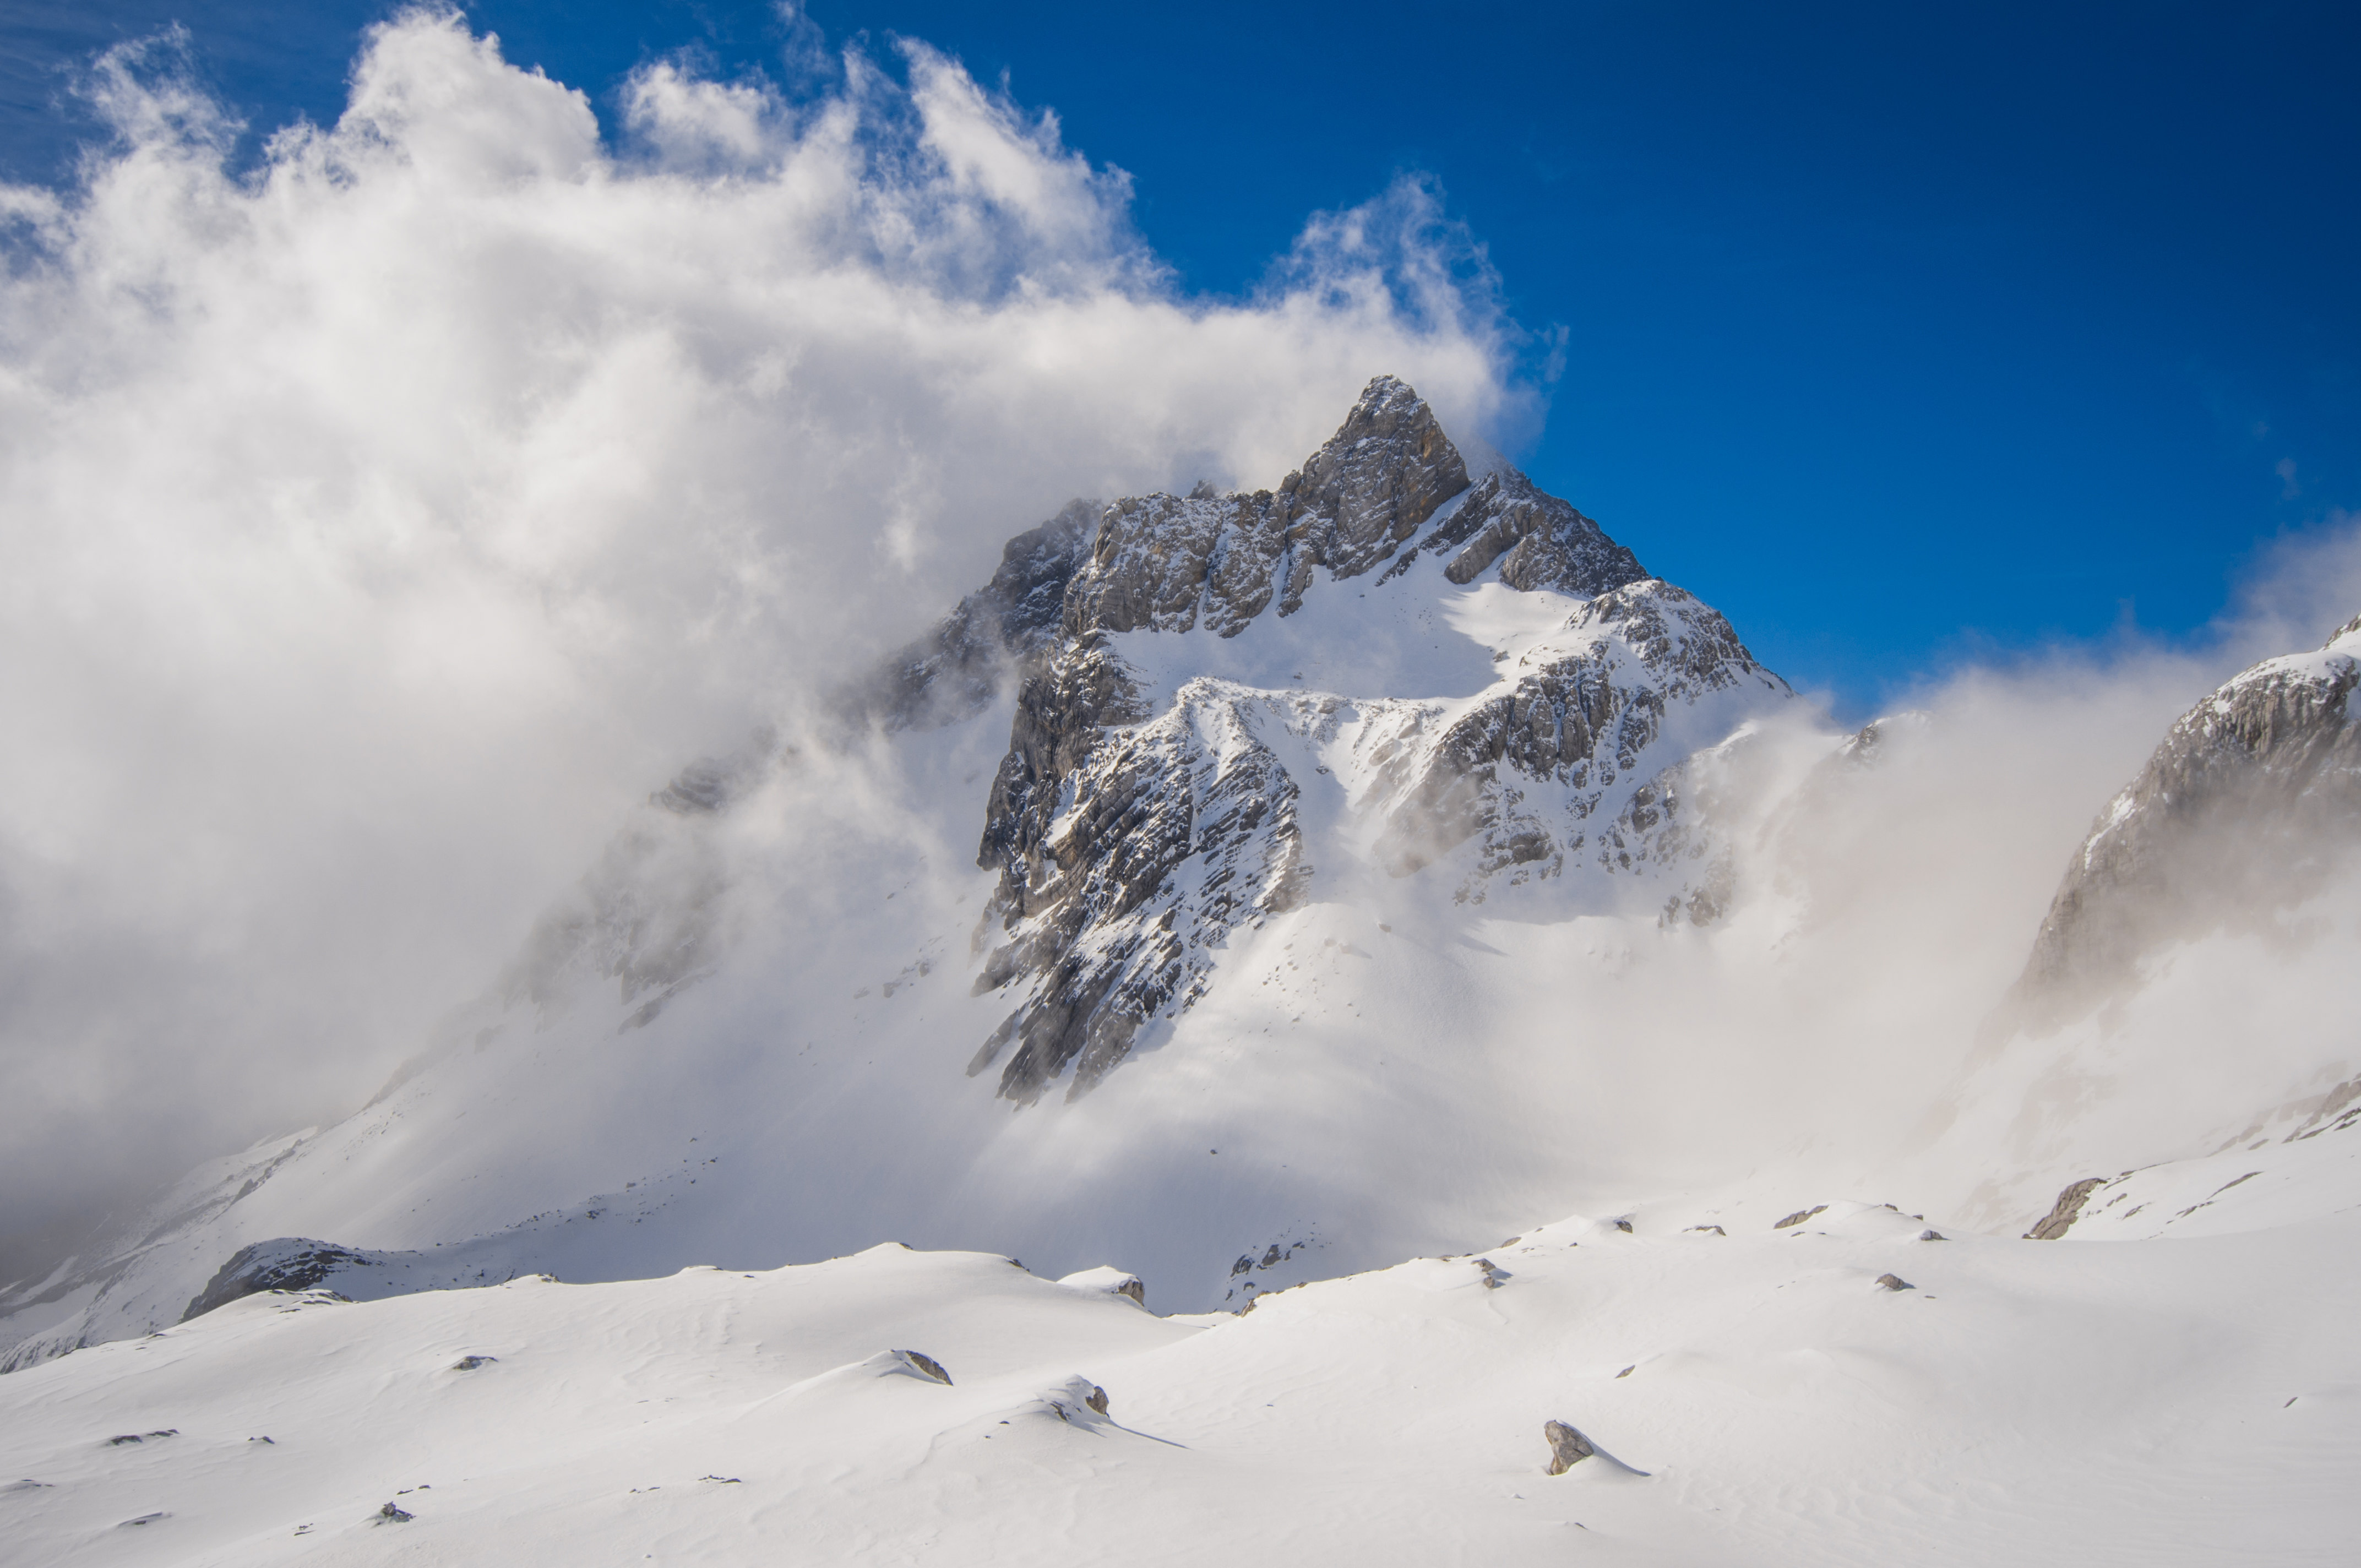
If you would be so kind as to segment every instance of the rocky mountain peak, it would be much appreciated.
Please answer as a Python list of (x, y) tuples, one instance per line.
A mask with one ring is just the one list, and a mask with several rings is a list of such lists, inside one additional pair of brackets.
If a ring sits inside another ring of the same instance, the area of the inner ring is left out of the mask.
[(1063, 629), (1069, 637), (1142, 629), (1185, 632), (1201, 627), (1233, 637), (1274, 603), (1282, 617), (1299, 609), (1319, 566), (1338, 579), (1356, 576), (1385, 560), (1443, 505), (1469, 488), (1465, 466), (1429, 407), (1410, 386), (1389, 376), (1372, 380), (1335, 434), (1274, 489), (1219, 494), (1202, 482), (1185, 498), (1160, 493), (1118, 500), (1104, 510), (1085, 562), (1066, 598)]
[(1308, 526), (1301, 530), (1302, 561), (1325, 565), (1337, 578), (1356, 577), (1389, 557), (1443, 503), (1469, 488), (1466, 466), (1423, 400), (1410, 386), (1389, 375), (1371, 380), (1340, 428), (1297, 472), (1281, 482), (1280, 490), (1292, 496)]
[[(1721, 739), (1730, 717), (1790, 694), (1752, 661), (1723, 619), (1680, 589), (1657, 581), (1591, 520), (1497, 462), (1476, 482), (1428, 404), (1402, 380), (1372, 379), (1335, 433), (1273, 490), (1131, 497), (1108, 504), (1064, 593), (1060, 641), (1025, 663), (1008, 751), (992, 786), (978, 863), (1000, 872), (1000, 887), (976, 942), (993, 944), (975, 991), (1007, 993), (1014, 1009), (972, 1058), (971, 1073), (999, 1066), (1002, 1095), (1027, 1103), (1069, 1071), (1077, 1095), (1123, 1059), (1151, 1020), (1175, 1017), (1202, 995), (1230, 933), (1303, 903), (1314, 883), (1313, 848), (1297, 814), (1304, 795), (1381, 819), (1376, 865), (1396, 878), (1453, 857), (1470, 899), (1496, 876), (1516, 886), (1567, 872), (1620, 878), (1665, 861), (1669, 784), (1627, 820), (1616, 814), (1680, 746)], [(1243, 680), (1211, 674), (1244, 666), (1213, 644), (1157, 653), (1158, 678), (1141, 676), (1135, 633), (1231, 639), (1299, 612), (1324, 574), (1339, 612), (1381, 646), (1442, 650), (1437, 623), (1474, 605), (1483, 577), (1521, 593), (1582, 601), (1487, 612), (1533, 630), (1464, 635), (1493, 648), (1492, 671), (1456, 696), (1307, 689), (1300, 674)]]
[(2361, 616), (2340, 627), (2319, 650), (2262, 661), (2224, 683), (2176, 722), (2139, 773), (2103, 811), (2060, 883), (2015, 993), (2015, 1005), (2037, 1019), (2075, 1015), (2130, 974), (2138, 958), (2163, 943), (2259, 920), (2315, 893), (2361, 832), (2361, 710), (2350, 699), (2361, 681)]

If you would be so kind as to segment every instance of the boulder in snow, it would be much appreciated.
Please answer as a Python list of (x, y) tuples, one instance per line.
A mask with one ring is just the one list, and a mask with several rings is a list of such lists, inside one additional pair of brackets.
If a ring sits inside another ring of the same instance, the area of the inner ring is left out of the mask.
[(1144, 1284), (1137, 1276), (1108, 1266), (1102, 1266), (1064, 1276), (1056, 1282), (1062, 1287), (1091, 1292), (1123, 1296), (1144, 1307)]
[(952, 1379), (941, 1364), (925, 1354), (910, 1350), (895, 1350), (891, 1354), (898, 1358), (911, 1370), (928, 1378), (947, 1386), (952, 1384)]
[(1553, 1420), (1544, 1423), (1544, 1435), (1553, 1454), (1546, 1474), (1553, 1475), (1564, 1474), (1576, 1464), (1595, 1454), (1597, 1449), (1581, 1431), (1569, 1424)]
[(2089, 1178), (2073, 1183), (2061, 1190), (2050, 1212), (2026, 1233), (2025, 1239), (2054, 1240), (2063, 1237), (2077, 1219), (2088, 1197), (2105, 1181), (2103, 1178)]

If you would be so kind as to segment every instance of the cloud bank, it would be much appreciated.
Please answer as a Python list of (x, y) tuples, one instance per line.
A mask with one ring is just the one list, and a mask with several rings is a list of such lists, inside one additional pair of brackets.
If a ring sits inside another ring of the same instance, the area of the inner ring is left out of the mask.
[(604, 128), (583, 93), (511, 65), (455, 14), (411, 12), (369, 34), (338, 122), (279, 130), (252, 170), (226, 166), (236, 126), (190, 78), (170, 37), (110, 52), (86, 83), (114, 133), (67, 189), (0, 188), (0, 1184), (18, 1232), (78, 1218), (86, 1194), (126, 1191), (228, 1144), (346, 1108), (449, 1006), (495, 972), (542, 904), (589, 862), (618, 814), (675, 768), (920, 627), (987, 574), (1001, 542), (1075, 495), (1275, 479), (1323, 436), (1370, 374), (1403, 374), (1466, 429), (1532, 416), (1513, 374), (1518, 341), (1478, 248), (1414, 180), (1351, 212), (1318, 215), (1251, 298), (1186, 298), (1131, 226), (1126, 177), (1063, 145), (1055, 117), (1022, 109), (922, 43), (827, 58), (807, 27), (780, 86), (707, 80), (678, 61), (642, 69)]

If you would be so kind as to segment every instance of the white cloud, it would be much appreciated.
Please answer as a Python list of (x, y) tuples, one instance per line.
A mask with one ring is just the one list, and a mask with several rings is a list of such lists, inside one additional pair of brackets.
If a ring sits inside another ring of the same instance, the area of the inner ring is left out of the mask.
[(125, 48), (98, 62), (91, 91), (116, 133), (68, 191), (0, 190), (7, 270), (0, 284), (0, 1190), (47, 1192), (152, 1169), (347, 1101), (500, 962), (536, 906), (585, 864), (623, 806), (782, 702), (907, 634), (987, 574), (1001, 542), (1078, 493), (1118, 494), (1200, 477), (1271, 483), (1324, 435), (1371, 373), (1403, 374), (1468, 427), (1512, 414), (1507, 323), (1480, 255), (1417, 184), (1314, 223), (1262, 294), (1223, 303), (1180, 297), (1127, 220), (1128, 180), (1063, 146), (1055, 118), (1021, 110), (921, 44), (904, 49), (906, 84), (856, 52), (810, 93), (704, 80), (678, 61), (642, 70), (611, 144), (582, 93), (512, 66), (455, 16), (412, 12), (371, 32), (337, 124), (282, 129), (251, 172), (224, 166), (236, 126), (175, 68), (171, 38)]

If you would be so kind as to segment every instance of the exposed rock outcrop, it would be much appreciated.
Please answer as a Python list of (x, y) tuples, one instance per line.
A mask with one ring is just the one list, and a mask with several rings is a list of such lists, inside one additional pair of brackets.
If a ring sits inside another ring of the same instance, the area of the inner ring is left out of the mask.
[[(1779, 699), (1790, 695), (1784, 683), (1756, 663), (1720, 615), (1673, 585), (1645, 578), (1599, 593), (1577, 609), (1559, 633), (1521, 662), (1511, 687), (1465, 710), (1427, 752), (1388, 822), (1377, 851), (1393, 874), (1408, 875), (1472, 839), (1478, 844), (1477, 876), (1525, 865), (1540, 875), (1558, 874), (1586, 847), (1598, 868), (1613, 873), (1645, 864), (1702, 859), (1702, 840), (1691, 840), (1680, 802), (1691, 784), (1687, 774), (1664, 772), (1631, 794), (1623, 811), (1594, 832), (1588, 821), (1664, 733), (1669, 718), (1716, 694), (1747, 692)], [(1725, 888), (1708, 894), (1708, 920), (1729, 895)], [(1558, 786), (1536, 799), (1528, 787), (1536, 781)]]
[(892, 1354), (917, 1374), (930, 1380), (948, 1386), (952, 1384), (952, 1378), (940, 1363), (926, 1354), (906, 1349), (893, 1351)]
[(1092, 1293), (1121, 1296), (1140, 1306), (1145, 1307), (1145, 1287), (1138, 1276), (1115, 1267), (1103, 1266), (1061, 1277), (1057, 1283), (1062, 1287)]
[(1281, 616), (1300, 609), (1319, 567), (1338, 579), (1356, 577), (1385, 561), (1444, 503), (1469, 488), (1464, 463), (1422, 399), (1399, 379), (1382, 376), (1371, 382), (1338, 432), (1273, 491), (1130, 498), (1106, 507), (1083, 565), (1067, 593), (1063, 622), (1067, 636), (1147, 629), (1177, 633), (1201, 628), (1234, 637), (1276, 600)]
[[(1682, 590), (1654, 580), (1593, 522), (1510, 469), (1495, 468), (1476, 484), (1426, 404), (1398, 379), (1378, 378), (1331, 439), (1273, 491), (1132, 498), (1110, 503), (1065, 591), (1060, 641), (1025, 665), (1008, 750), (992, 786), (978, 863), (1001, 874), (978, 947), (990, 945), (977, 992), (1007, 991), (1013, 1008), (969, 1062), (971, 1075), (997, 1068), (1001, 1095), (1028, 1104), (1062, 1077), (1079, 1096), (1126, 1057), (1152, 1019), (1176, 1016), (1202, 996), (1215, 949), (1236, 929), (1301, 903), (1314, 873), (1297, 813), (1301, 791), (1277, 749), (1325, 746), (1356, 723), (1354, 746), (1381, 781), (1368, 806), (1382, 816), (1378, 861), (1399, 877), (1477, 842), (1461, 898), (1481, 898), (1487, 879), (1558, 875), (1580, 851), (1610, 874), (1677, 863), (1697, 883), (1686, 895), (1699, 920), (1715, 917), (1730, 898), (1728, 869), (1709, 864), (1693, 824), (1697, 784), (1670, 775), (1627, 804), (1649, 751), (1709, 697), (1784, 698), (1785, 685), (1755, 663), (1722, 618)], [(1510, 589), (1580, 598), (1565, 621), (1477, 703), (1374, 700), (1170, 675), (1159, 691), (1125, 659), (1126, 636), (1237, 635), (1263, 617), (1292, 615), (1318, 578), (1357, 579), (1392, 558), (1361, 598), (1401, 578), (1423, 555), (1445, 562), (1444, 581), (1465, 587), (1489, 573)], [(1594, 843), (1585, 822), (1604, 806), (1611, 820)]]
[[(1013, 1042), (1000, 1092), (1028, 1103), (1071, 1065), (1078, 1095), (1121, 1060), (1148, 1019), (1194, 1002), (1208, 967), (1203, 952), (1242, 921), (1292, 907), (1310, 874), (1294, 811), (1299, 788), (1256, 731), (1254, 709), (1279, 700), (1207, 678), (1190, 683), (1166, 715), (1133, 729), (1097, 728), (1089, 720), (1126, 712), (1107, 697), (1124, 687), (1119, 673), (1100, 686), (1094, 676), (1115, 662), (1087, 647), (1027, 690), (1057, 712), (1043, 724), (1021, 699), (1016, 739), (994, 795), (1005, 807), (988, 825), (983, 854), (1004, 872), (994, 914), (1012, 938), (991, 955), (976, 984), (980, 992), (1030, 980), (1030, 992), (969, 1064), (980, 1074)], [(1035, 773), (1024, 759), (1033, 750), (1053, 758), (1080, 753), (1064, 776)]]
[(188, 1306), (181, 1321), (192, 1320), (247, 1296), (271, 1290), (298, 1291), (320, 1286), (340, 1271), (374, 1261), (373, 1254), (302, 1238), (279, 1238), (246, 1246), (232, 1255)]
[(1268, 609), (1283, 617), (1300, 607), (1318, 567), (1335, 577), (1357, 576), (1380, 563), (1468, 484), (1464, 465), (1424, 401), (1398, 379), (1373, 380), (1339, 431), (1275, 492), (1124, 499), (1105, 508), (1086, 562), (1066, 588), (1062, 646), (1038, 660), (1020, 687), (1009, 751), (993, 784), (978, 863), (1002, 872), (993, 915), (1007, 938), (987, 959), (978, 991), (1026, 985), (1020, 1003), (970, 1061), (971, 1075), (1002, 1063), (1000, 1093), (1026, 1104), (1071, 1069), (1070, 1097), (1085, 1091), (1126, 1055), (1146, 1022), (1194, 1002), (1209, 967), (1202, 954), (1238, 924), (1292, 907), (1312, 874), (1294, 813), (1300, 788), (1257, 730), (1264, 721), (1314, 733), (1336, 717), (1337, 699), (1265, 693), (1207, 677), (1185, 683), (1159, 717), (1109, 639), (1137, 630), (1235, 635)]
[(2037, 1023), (2073, 1015), (2129, 978), (2139, 958), (2160, 945), (2227, 927), (2254, 926), (2317, 892), (2361, 834), (2361, 725), (2350, 698), (2361, 679), (2361, 617), (2355, 618), (2316, 652), (2265, 661), (2227, 682), (2176, 722), (2136, 778), (2110, 802), (2066, 872), (2037, 938), (2015, 999)]
[(840, 703), (850, 718), (880, 723), (889, 730), (928, 729), (970, 717), (994, 699), (1016, 666), (1054, 642), (1063, 621), (1069, 583), (1088, 557), (1103, 509), (1096, 500), (1075, 499), (1046, 522), (1010, 540), (992, 580), (968, 596), (932, 631), (886, 661), (883, 667), (842, 695)]
[(1575, 1464), (1596, 1454), (1597, 1449), (1581, 1431), (1569, 1424), (1553, 1420), (1544, 1423), (1544, 1436), (1553, 1454), (1545, 1474), (1552, 1475), (1563, 1475)]
[(2094, 1177), (2076, 1181), (2061, 1190), (2051, 1211), (2025, 1234), (2025, 1239), (2054, 1240), (2062, 1238), (2080, 1216), (2082, 1208), (2092, 1192), (2104, 1184), (2105, 1179)]

